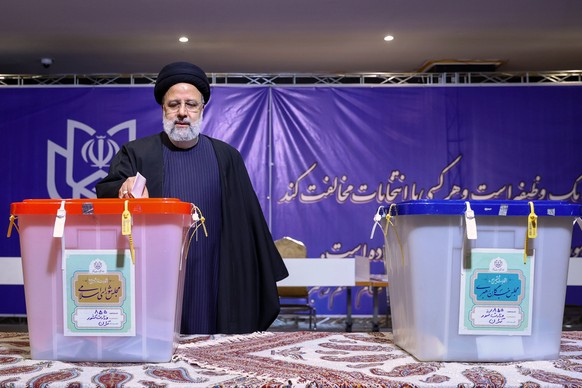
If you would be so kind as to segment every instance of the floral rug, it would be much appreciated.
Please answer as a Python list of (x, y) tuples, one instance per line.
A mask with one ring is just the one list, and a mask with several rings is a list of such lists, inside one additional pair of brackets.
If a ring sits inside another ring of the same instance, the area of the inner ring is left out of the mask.
[(353, 333), (305, 332), (257, 333), (245, 336), (231, 336), (203, 342), (184, 343), (177, 352), (176, 359), (186, 361), (192, 364), (245, 377), (249, 380), (224, 381), (226, 385), (247, 384), (265, 384), (271, 386), (367, 386), (390, 387), (544, 387), (557, 386), (582, 387), (582, 332), (563, 332), (560, 356), (558, 360), (490, 363), (420, 362), (393, 344), (391, 333)]
[(582, 387), (582, 332), (562, 332), (560, 356), (557, 360), (491, 363), (419, 362), (392, 342), (391, 333), (298, 332), (264, 332), (245, 335), (183, 336), (171, 363), (110, 363), (31, 360), (27, 333), (0, 333), (0, 387), (237, 387), (251, 386), (256, 387), (508, 387)]

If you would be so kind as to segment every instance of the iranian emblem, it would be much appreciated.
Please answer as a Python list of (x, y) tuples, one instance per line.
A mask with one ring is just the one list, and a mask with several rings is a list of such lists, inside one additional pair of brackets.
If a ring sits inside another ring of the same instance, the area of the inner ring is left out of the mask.
[(50, 198), (95, 198), (96, 194), (94, 188), (95, 184), (107, 175), (109, 166), (114, 156), (120, 150), (120, 145), (136, 138), (136, 120), (130, 120), (119, 124), (107, 130), (105, 134), (97, 134), (96, 130), (85, 124), (74, 120), (67, 120), (67, 143), (65, 148), (49, 140), (47, 150), (47, 188)]

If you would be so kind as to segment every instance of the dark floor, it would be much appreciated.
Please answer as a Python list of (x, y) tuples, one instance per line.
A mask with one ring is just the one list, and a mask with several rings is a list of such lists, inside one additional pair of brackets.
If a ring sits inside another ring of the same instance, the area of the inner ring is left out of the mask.
[[(563, 326), (562, 324), (563, 331), (582, 331), (582, 306), (572, 306), (566, 305), (564, 311)], [(279, 317), (272, 325), (269, 331), (282, 331), (305, 330), (310, 330), (308, 319), (305, 318), (297, 319), (290, 317)], [(345, 331), (345, 317), (317, 317), (317, 331)], [(371, 317), (356, 317), (353, 318), (352, 332), (368, 332), (372, 331), (373, 326)], [(391, 322), (389, 317), (382, 315), (379, 318), (379, 331), (391, 331)]]
[(6, 317), (0, 316), (0, 332), (24, 332), (28, 331), (27, 325), (27, 321), (25, 317)]
[[(322, 331), (346, 331), (346, 318), (343, 316), (330, 316), (324, 317), (318, 316), (316, 328), (313, 324), (310, 328), (308, 319), (303, 317), (297, 318), (289, 316), (280, 316), (271, 326), (268, 331), (278, 332), (285, 331), (313, 330)], [(351, 332), (369, 332), (373, 331), (373, 322), (371, 317), (366, 317), (354, 316), (352, 320)], [(378, 318), (378, 327), (379, 331), (391, 331), (391, 326), (385, 315)]]
[(563, 325), (563, 331), (582, 331), (582, 306), (566, 305), (565, 307)]
[[(297, 318), (293, 316), (281, 316), (270, 326), (269, 331), (287, 331), (310, 330), (308, 317)], [(563, 328), (564, 331), (582, 331), (582, 306), (566, 306), (564, 311)], [(322, 317), (317, 316), (317, 331), (346, 331), (345, 317), (341, 316)], [(25, 317), (0, 317), (0, 332), (23, 332), (27, 331), (27, 322)], [(369, 332), (373, 330), (373, 325), (371, 317), (354, 316), (351, 331), (354, 332)], [(382, 314), (378, 319), (379, 331), (391, 331), (391, 323), (389, 318)], [(311, 330), (315, 329), (312, 324)]]

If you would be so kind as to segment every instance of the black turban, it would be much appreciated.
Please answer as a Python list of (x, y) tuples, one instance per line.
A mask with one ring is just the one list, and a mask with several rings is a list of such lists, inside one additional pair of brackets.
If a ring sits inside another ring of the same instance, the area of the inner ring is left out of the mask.
[(210, 100), (210, 85), (206, 74), (201, 68), (193, 64), (186, 62), (176, 62), (164, 66), (158, 75), (154, 90), (154, 95), (158, 104), (162, 105), (163, 98), (167, 91), (174, 85), (178, 83), (188, 83), (194, 85), (200, 92), (203, 96), (205, 104)]

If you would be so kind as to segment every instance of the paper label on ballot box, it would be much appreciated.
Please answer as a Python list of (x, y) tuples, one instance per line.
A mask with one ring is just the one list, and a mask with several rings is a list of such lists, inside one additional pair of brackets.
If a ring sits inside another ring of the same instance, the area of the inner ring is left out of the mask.
[(135, 336), (135, 291), (134, 268), (129, 250), (122, 251), (112, 250), (65, 250), (63, 261), (63, 276), (64, 336)]
[(524, 261), (524, 251), (519, 249), (478, 248), (471, 250), (470, 260), (465, 262), (461, 271), (459, 334), (480, 335), (531, 335), (531, 328), (533, 296), (535, 252)]

